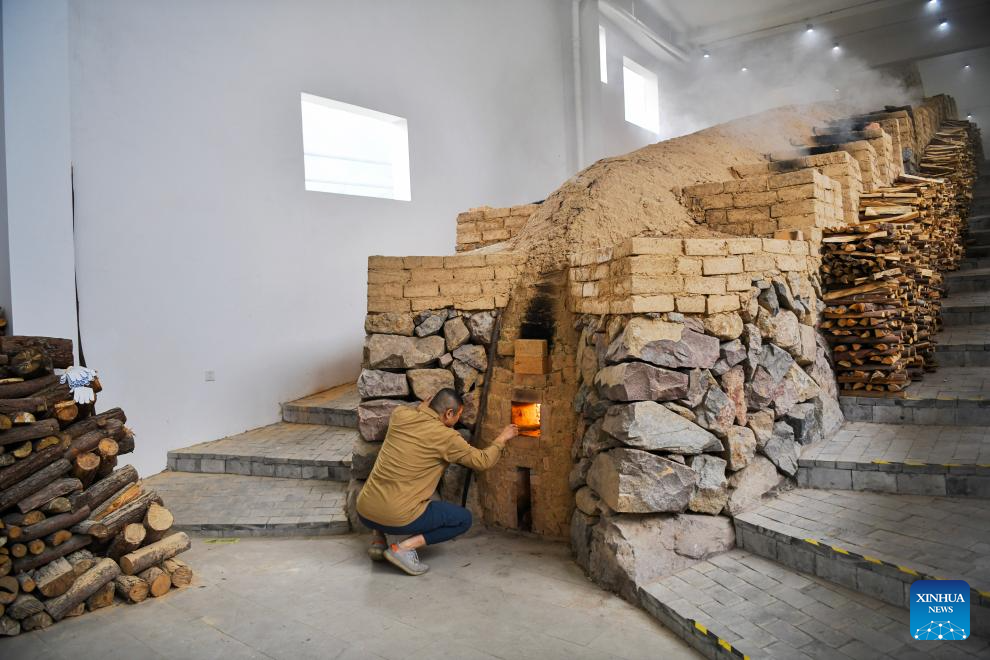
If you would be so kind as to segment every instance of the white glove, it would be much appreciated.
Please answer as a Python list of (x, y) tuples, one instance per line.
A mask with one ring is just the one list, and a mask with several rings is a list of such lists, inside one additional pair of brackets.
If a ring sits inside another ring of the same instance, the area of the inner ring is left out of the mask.
[(89, 385), (97, 376), (97, 372), (90, 368), (78, 366), (71, 366), (63, 372), (60, 378), (60, 383), (69, 385), (72, 391), (75, 402), (79, 404), (85, 404), (92, 403), (95, 399), (95, 393)]

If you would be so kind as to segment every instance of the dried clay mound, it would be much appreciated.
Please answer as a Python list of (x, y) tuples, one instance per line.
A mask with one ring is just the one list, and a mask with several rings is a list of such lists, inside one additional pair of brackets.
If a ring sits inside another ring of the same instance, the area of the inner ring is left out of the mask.
[(787, 106), (719, 125), (685, 136), (657, 143), (624, 155), (600, 160), (568, 180), (546, 200), (521, 231), (506, 247), (530, 254), (530, 266), (543, 273), (565, 267), (568, 255), (615, 245), (632, 236), (671, 236), (700, 237), (721, 235), (694, 222), (678, 198), (680, 187), (699, 183), (731, 179), (730, 166), (765, 161), (768, 152), (805, 143), (814, 126), (848, 114), (848, 109), (838, 104), (819, 104), (810, 106)]

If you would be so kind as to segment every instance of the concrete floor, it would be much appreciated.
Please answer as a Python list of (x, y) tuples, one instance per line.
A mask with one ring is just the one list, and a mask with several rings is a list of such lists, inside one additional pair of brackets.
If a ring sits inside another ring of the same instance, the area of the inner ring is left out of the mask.
[(194, 585), (137, 605), (122, 604), (59, 623), (49, 629), (0, 640), (0, 656), (6, 660), (42, 657), (53, 660), (180, 658), (390, 659), (557, 658), (663, 658), (670, 660), (701, 657), (639, 609), (591, 584), (570, 558), (567, 546), (519, 537), (485, 532), (424, 551), (422, 559), (431, 565), (431, 572), (419, 578), (405, 577), (388, 564), (374, 564), (364, 555), (365, 537), (353, 535), (319, 539), (223, 539), (216, 544), (201, 536), (183, 557), (196, 569)]

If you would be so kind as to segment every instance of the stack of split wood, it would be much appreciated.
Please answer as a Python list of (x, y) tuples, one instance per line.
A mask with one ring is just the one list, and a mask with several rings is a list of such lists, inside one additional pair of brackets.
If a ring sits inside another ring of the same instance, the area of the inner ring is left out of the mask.
[[(95, 403), (77, 404), (68, 385), (60, 384), (56, 371), (73, 365), (72, 342), (60, 338), (0, 337), (0, 636), (47, 627), (58, 620), (113, 604), (115, 597), (132, 604), (190, 583), (193, 571), (175, 556), (191, 546), (187, 534), (172, 531), (172, 516), (154, 491), (144, 491), (133, 465), (118, 466), (119, 457), (134, 450), (134, 437), (120, 408), (95, 414)], [(98, 380), (89, 386), (99, 392)]]
[(964, 253), (963, 242), (964, 220), (975, 178), (975, 150), (970, 129), (950, 120), (936, 133), (933, 142), (921, 157), (921, 164), (946, 176), (940, 178), (901, 175), (892, 186), (860, 195), (859, 224), (826, 231), (823, 246), (822, 281), (826, 306), (821, 328), (832, 347), (837, 379), (844, 394), (869, 396), (903, 396), (904, 387), (935, 367), (935, 334), (942, 328), (941, 301), (946, 294), (943, 273), (957, 269)]

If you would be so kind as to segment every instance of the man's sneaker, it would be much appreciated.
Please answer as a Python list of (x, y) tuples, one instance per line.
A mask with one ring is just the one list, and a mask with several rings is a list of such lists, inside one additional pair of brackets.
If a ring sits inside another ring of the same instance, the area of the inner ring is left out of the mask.
[(372, 539), (367, 551), (370, 558), (374, 561), (382, 561), (384, 558), (384, 553), (387, 546), (384, 536), (376, 535)]
[(398, 545), (394, 544), (384, 551), (384, 558), (390, 563), (394, 565), (410, 575), (415, 576), (421, 575), (425, 573), (429, 570), (428, 566), (419, 561), (418, 553), (414, 550), (401, 550)]

